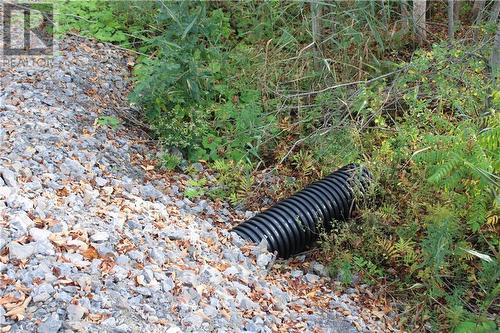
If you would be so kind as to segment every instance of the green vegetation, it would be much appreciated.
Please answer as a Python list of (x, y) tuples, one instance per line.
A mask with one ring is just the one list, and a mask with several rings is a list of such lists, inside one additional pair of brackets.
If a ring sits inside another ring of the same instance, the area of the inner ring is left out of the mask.
[(102, 116), (98, 118), (97, 117), (96, 123), (98, 126), (109, 127), (113, 129), (115, 129), (120, 125), (120, 121), (118, 118), (111, 116)]
[[(205, 196), (230, 198), (233, 203), (251, 202), (250, 192), (261, 193), (255, 179), (264, 171), (274, 167), (281, 176), (295, 176), (295, 183), (279, 182), (274, 196), (278, 199), (346, 163), (361, 162), (369, 167), (377, 180), (372, 194), (354, 221), (338, 225), (322, 239), (325, 260), (329, 260), (331, 272), (347, 285), (356, 274), (366, 283), (379, 285), (385, 281), (387, 290), (406, 305), (402, 315), (408, 331), (494, 332), (497, 328), (499, 285), (499, 229), (500, 201), (498, 194), (500, 179), (500, 91), (496, 83), (498, 51), (493, 48), (496, 27), (492, 1), (484, 2), (479, 20), (473, 21), (473, 3), (463, 2), (453, 41), (439, 27), (428, 25), (427, 41), (417, 47), (410, 19), (400, 1), (335, 1), (318, 3), (269, 1), (249, 2), (84, 1), (59, 3), (59, 30), (71, 31), (129, 48), (138, 53), (131, 101), (141, 108), (152, 130), (166, 150), (176, 148), (182, 151), (183, 157), (166, 153), (159, 162), (165, 169), (174, 170), (185, 159), (192, 162), (202, 160), (210, 165), (219, 186), (204, 190), (206, 179), (188, 184), (184, 194), (190, 198)], [(430, 21), (446, 23), (446, 2), (428, 2)], [(101, 124), (113, 126), (107, 119)]]

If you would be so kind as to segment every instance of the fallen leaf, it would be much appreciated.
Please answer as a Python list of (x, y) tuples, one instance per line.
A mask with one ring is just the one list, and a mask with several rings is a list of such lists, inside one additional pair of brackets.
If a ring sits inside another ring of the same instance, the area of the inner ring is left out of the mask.
[(18, 281), (15, 284), (15, 286), (16, 290), (21, 292), (25, 294), (29, 293), (31, 290), (31, 288), (29, 288), (23, 285)]
[(104, 320), (110, 317), (112, 315), (108, 314), (98, 314), (92, 313), (94, 314), (88, 314), (86, 318), (88, 320), (95, 323), (99, 323)]
[(53, 233), (47, 238), (57, 246), (62, 246), (66, 244), (66, 238), (65, 234), (61, 233)]
[(99, 255), (96, 249), (92, 246), (88, 246), (88, 248), (84, 251), (81, 253), (86, 259), (90, 259), (91, 260), (99, 258)]
[(25, 311), (27, 306), (31, 300), (31, 297), (29, 297), (25, 299), (25, 300), (22, 304), (14, 308), (6, 313), (5, 316), (7, 316), (12, 317), (10, 318), (18, 321), (23, 319), (24, 317)]
[(14, 294), (8, 294), (0, 298), (0, 305), (6, 304), (9, 303), (16, 303), (20, 301), (22, 299), (17, 298)]

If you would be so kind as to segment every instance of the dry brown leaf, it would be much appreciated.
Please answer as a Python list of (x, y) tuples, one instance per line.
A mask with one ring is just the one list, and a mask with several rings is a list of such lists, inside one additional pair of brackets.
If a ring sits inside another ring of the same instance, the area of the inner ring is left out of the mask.
[(57, 283), (60, 284), (70, 284), (74, 283), (74, 281), (70, 279), (61, 279), (57, 280)]
[(124, 254), (134, 249), (135, 249), (135, 245), (127, 238), (122, 238), (116, 247), (118, 253), (123, 254)]
[(99, 255), (96, 249), (92, 246), (88, 246), (88, 248), (81, 253), (86, 259), (90, 259), (91, 260), (99, 258)]
[(14, 282), (14, 280), (10, 278), (5, 274), (4, 274), (0, 276), (0, 289), (3, 289), (8, 286), (13, 284)]
[(15, 288), (16, 290), (21, 292), (25, 294), (29, 293), (31, 290), (31, 288), (29, 288), (23, 285), (18, 281), (15, 284)]
[(11, 293), (12, 294), (8, 294), (0, 298), (0, 305), (11, 303), (17, 303), (23, 300), (18, 298), (13, 294)]
[(50, 241), (51, 241), (57, 246), (62, 246), (66, 244), (66, 235), (63, 233), (53, 233), (48, 237)]
[(78, 239), (71, 239), (70, 241), (69, 239), (65, 245), (65, 247), (72, 248), (76, 248), (76, 250), (81, 251), (79, 252), (86, 251), (88, 248), (90, 246), (83, 241)]
[(69, 195), (69, 192), (67, 188), (65, 187), (56, 191), (56, 194), (59, 196), (65, 197)]
[(108, 314), (97, 314), (93, 313), (95, 314), (88, 314), (86, 318), (88, 320), (95, 323), (99, 323), (104, 320), (110, 317), (112, 315)]
[(31, 297), (27, 297), (22, 304), (14, 308), (6, 313), (5, 316), (7, 316), (12, 317), (10, 318), (18, 321), (23, 319), (24, 317), (25, 311), (27, 306), (31, 300)]

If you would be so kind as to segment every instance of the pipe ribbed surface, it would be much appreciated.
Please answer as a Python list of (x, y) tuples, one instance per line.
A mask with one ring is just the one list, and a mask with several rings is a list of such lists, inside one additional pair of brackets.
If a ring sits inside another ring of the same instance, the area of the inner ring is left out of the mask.
[(330, 221), (335, 220), (345, 220), (350, 217), (354, 207), (355, 196), (366, 191), (371, 180), (371, 174), (364, 168), (356, 164), (350, 164), (338, 170), (321, 180), (313, 183), (289, 198), (279, 202), (267, 210), (256, 215), (232, 229), (241, 237), (258, 244), (263, 238), (267, 238), (268, 248), (271, 252), (277, 251), (279, 256), (285, 258), (303, 251), (317, 239), (319, 233), (323, 227), (327, 230), (331, 228)]

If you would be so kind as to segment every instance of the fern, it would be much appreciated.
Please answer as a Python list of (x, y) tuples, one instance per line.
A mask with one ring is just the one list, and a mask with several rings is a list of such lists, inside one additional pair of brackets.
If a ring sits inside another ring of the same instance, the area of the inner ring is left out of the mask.
[(426, 238), (422, 241), (422, 248), (424, 257), (425, 265), (432, 270), (432, 280), (437, 283), (437, 286), (441, 286), (442, 282), (441, 275), (447, 270), (448, 266), (447, 258), (453, 253), (453, 242), (458, 230), (457, 218), (449, 209), (442, 207), (438, 207), (428, 219), (427, 234)]
[(377, 245), (381, 248), (382, 252), (382, 255), (385, 260), (393, 260), (397, 259), (399, 252), (395, 246), (394, 242), (392, 240), (388, 239), (383, 239), (379, 238), (378, 240), (377, 238)]

